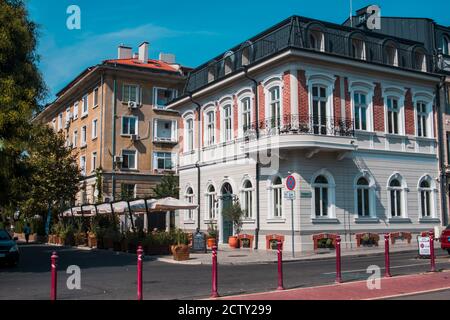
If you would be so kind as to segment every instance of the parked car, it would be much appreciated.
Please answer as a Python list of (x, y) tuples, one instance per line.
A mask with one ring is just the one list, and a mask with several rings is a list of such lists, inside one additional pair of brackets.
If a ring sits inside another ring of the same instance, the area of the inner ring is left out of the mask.
[(444, 250), (447, 250), (450, 255), (450, 225), (448, 225), (442, 232), (440, 239), (441, 244), (441, 248)]
[(20, 255), (18, 246), (16, 242), (19, 239), (15, 238), (12, 238), (10, 234), (4, 229), (0, 229), (0, 263), (6, 263), (14, 265), (18, 264)]

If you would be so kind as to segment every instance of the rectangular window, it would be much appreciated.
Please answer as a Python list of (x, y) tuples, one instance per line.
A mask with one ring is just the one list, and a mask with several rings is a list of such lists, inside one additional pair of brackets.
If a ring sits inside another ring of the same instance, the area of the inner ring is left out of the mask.
[(123, 117), (122, 120), (122, 135), (133, 135), (137, 134), (138, 117)]
[(366, 95), (362, 93), (355, 93), (354, 96), (354, 107), (355, 125), (355, 129), (360, 130), (367, 130), (367, 110)]
[(176, 90), (172, 89), (162, 88), (154, 88), (153, 92), (154, 96), (154, 107), (160, 109), (165, 109), (169, 102), (175, 98), (176, 98)]
[(87, 127), (85, 126), (82, 127), (81, 138), (81, 147), (86, 146), (87, 138)]
[(155, 152), (154, 155), (154, 168), (158, 170), (173, 170), (173, 156), (171, 153), (165, 152)]
[(71, 110), (70, 106), (66, 108), (66, 120), (65, 118), (66, 123), (69, 123), (71, 119), (72, 115), (71, 114)]
[(134, 150), (123, 150), (122, 153), (123, 162), (122, 163), (122, 169), (137, 169), (136, 158), (136, 151)]
[(313, 106), (312, 115), (314, 134), (327, 134), (327, 114), (326, 110), (327, 104), (327, 99), (326, 88), (321, 86), (313, 86), (312, 90), (313, 92), (312, 96), (313, 102)]
[(73, 148), (77, 147), (78, 139), (78, 132), (76, 129), (73, 134)]
[(91, 163), (91, 171), (94, 172), (97, 168), (97, 152), (93, 152), (92, 154)]
[(128, 201), (136, 198), (136, 185), (134, 184), (130, 184), (122, 183), (121, 186), (121, 200), (126, 201)]
[(206, 135), (207, 133), (206, 141), (206, 145), (213, 145), (215, 142), (215, 112), (213, 111), (211, 111), (207, 113), (206, 118), (207, 130)]
[(269, 90), (269, 96), (270, 100), (269, 100), (271, 116), (271, 124), (272, 128), (280, 128), (281, 122), (281, 108), (280, 91), (280, 87), (277, 86)]
[(428, 115), (427, 108), (426, 104), (422, 102), (418, 102), (416, 107), (417, 121), (417, 135), (420, 137), (427, 137), (427, 121)]
[(387, 102), (388, 106), (388, 133), (393, 134), (399, 134), (399, 103), (397, 99), (393, 98), (388, 98)]
[(176, 142), (177, 138), (177, 132), (176, 134), (177, 126), (177, 122), (176, 120), (172, 120), (154, 119), (154, 141), (163, 142)]
[(73, 117), (74, 121), (76, 119), (78, 119), (79, 109), (79, 104), (80, 103), (76, 102), (74, 104), (74, 110)]
[(130, 102), (134, 102), (139, 103), (139, 86), (135, 85), (131, 85), (125, 84), (127, 85), (123, 85), (122, 101), (127, 103)]
[(245, 98), (241, 101), (242, 111), (242, 119), (243, 133), (245, 134), (251, 127), (251, 102), (250, 98)]
[(93, 92), (93, 106), (94, 108), (98, 106), (98, 102), (99, 88), (95, 88)]
[(223, 132), (224, 141), (231, 141), (232, 139), (232, 132), (233, 134), (232, 125), (232, 109), (231, 105), (226, 105), (223, 109), (223, 126), (224, 134)]
[(58, 116), (58, 130), (62, 130), (63, 128), (63, 113), (60, 113)]
[(194, 147), (193, 143), (194, 141), (194, 123), (193, 119), (188, 119), (186, 122), (186, 137), (187, 135), (186, 151), (192, 151)]
[(98, 122), (97, 118), (96, 120), (95, 118), (92, 122), (92, 139), (93, 139), (97, 138)]
[(82, 117), (87, 115), (88, 113), (88, 95), (84, 95), (82, 99)]
[(80, 167), (81, 173), (84, 177), (86, 174), (86, 158), (85, 156), (81, 156), (80, 159)]

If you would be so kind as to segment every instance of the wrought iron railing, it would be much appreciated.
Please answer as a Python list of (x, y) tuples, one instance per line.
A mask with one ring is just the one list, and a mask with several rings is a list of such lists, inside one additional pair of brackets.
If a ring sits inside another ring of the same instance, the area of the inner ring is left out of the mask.
[[(429, 72), (433, 71), (433, 67), (436, 63), (432, 55), (426, 53), (421, 43), (405, 40), (396, 39), (390, 43), (395, 43), (396, 52), (393, 56), (389, 55), (386, 44), (389, 37), (374, 33), (370, 34), (358, 31), (359, 36), (355, 38), (355, 29), (339, 26), (321, 27), (320, 32), (323, 36), (320, 40), (321, 44), (314, 45), (311, 40), (311, 22), (300, 17), (294, 17), (289, 21), (270, 32), (263, 35), (253, 41), (248, 41), (226, 53), (221, 57), (201, 66), (190, 73), (185, 89), (185, 93), (194, 91), (235, 71), (242, 70), (243, 66), (250, 65), (279, 52), (287, 48), (295, 48), (354, 59), (367, 62), (381, 64), (418, 71)], [(363, 39), (362, 51), (356, 53), (352, 45), (352, 39)], [(418, 58), (422, 53), (424, 60)]]
[(354, 127), (354, 121), (350, 119), (329, 117), (312, 115), (300, 115), (294, 114), (292, 115), (285, 115), (281, 117), (273, 117), (255, 122), (248, 126), (243, 128), (245, 136), (249, 138), (256, 138), (257, 129), (260, 137), (278, 135), (296, 134), (305, 135), (324, 135), (331, 136), (354, 137), (355, 132)]

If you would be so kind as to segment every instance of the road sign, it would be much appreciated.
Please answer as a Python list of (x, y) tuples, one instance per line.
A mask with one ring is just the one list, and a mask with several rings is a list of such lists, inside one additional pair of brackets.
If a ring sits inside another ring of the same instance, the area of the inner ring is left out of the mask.
[(428, 256), (431, 254), (430, 245), (430, 237), (423, 237), (419, 236), (418, 238), (419, 250), (419, 255), (424, 256)]
[(296, 185), (296, 181), (294, 176), (291, 175), (286, 178), (286, 186), (289, 191), (290, 191), (294, 190)]
[(295, 200), (295, 192), (293, 191), (285, 191), (284, 194), (284, 199), (289, 200)]

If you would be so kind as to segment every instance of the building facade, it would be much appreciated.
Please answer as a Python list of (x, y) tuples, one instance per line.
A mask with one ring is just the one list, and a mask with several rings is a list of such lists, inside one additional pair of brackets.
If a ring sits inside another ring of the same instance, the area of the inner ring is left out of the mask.
[[(180, 178), (180, 196), (185, 200), (199, 204), (199, 210), (182, 212), (179, 226), (187, 230), (206, 229), (212, 224), (218, 225), (219, 243), (226, 243), (233, 232), (233, 225), (223, 217), (223, 211), (234, 201), (239, 201), (245, 213), (243, 233), (249, 234), (254, 248), (269, 248), (271, 238), (281, 239), (290, 249), (293, 229), (296, 250), (311, 250), (314, 246), (314, 236), (320, 234), (340, 234), (345, 246), (354, 244), (357, 233), (407, 231), (415, 234), (440, 226), (442, 220), (438, 180), (439, 172), (435, 100), (440, 77), (433, 71), (433, 58), (422, 42), (403, 39), (302, 17), (294, 16), (204, 64), (191, 72), (183, 95), (171, 102), (169, 108), (180, 112), (178, 171)], [(284, 198), (285, 181), (288, 174), (296, 177), (295, 198), (292, 202)]]
[(119, 46), (117, 59), (104, 60), (101, 64), (88, 68), (57, 94), (57, 99), (33, 120), (48, 124), (65, 137), (68, 145), (72, 147), (83, 177), (75, 205), (89, 204), (98, 202), (150, 196), (155, 185), (160, 182), (162, 176), (169, 173), (176, 173), (176, 147), (178, 139), (178, 113), (165, 108), (169, 100), (174, 99), (183, 88), (188, 70), (176, 63), (174, 55), (161, 54), (159, 60), (148, 59), (149, 44), (145, 42), (139, 46), (139, 53), (133, 55), (131, 47)]

